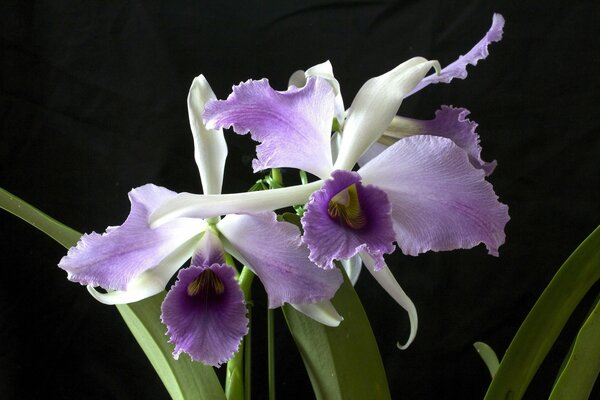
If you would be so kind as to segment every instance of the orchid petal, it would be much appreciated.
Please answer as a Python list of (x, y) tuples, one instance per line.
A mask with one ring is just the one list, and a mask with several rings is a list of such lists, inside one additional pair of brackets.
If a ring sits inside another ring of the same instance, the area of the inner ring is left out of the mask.
[(322, 301), (322, 302), (311, 304), (291, 304), (292, 307), (321, 324), (332, 327), (337, 327), (343, 321), (343, 317), (338, 312), (330, 301)]
[(321, 269), (308, 260), (309, 249), (302, 243), (298, 227), (293, 224), (277, 221), (275, 212), (264, 212), (250, 215), (228, 215), (216, 225), (223, 237), (226, 250), (255, 273), (261, 281), (267, 292), (269, 301), (269, 308), (275, 308), (281, 306), (284, 302), (292, 304), (300, 304), (313, 303), (331, 299), (343, 281), (340, 271), (336, 269), (327, 271)]
[[(361, 185), (359, 174), (349, 171), (337, 170), (332, 173), (332, 179), (327, 180), (321, 189), (313, 193), (301, 220), (304, 228), (303, 240), (310, 250), (309, 259), (320, 267), (328, 269), (334, 267), (334, 260), (342, 260), (352, 257), (362, 250), (367, 252), (376, 258), (378, 265), (384, 265), (383, 254), (392, 253), (395, 249), (393, 243), (395, 239), (391, 216), (391, 206), (385, 192), (372, 185)], [(362, 226), (353, 226), (337, 218), (333, 218), (330, 213), (329, 207), (333, 197), (353, 186), (357, 193), (357, 200)]]
[(188, 193), (181, 193), (169, 201), (165, 202), (150, 215), (149, 221), (152, 227), (156, 227), (180, 217), (208, 218), (233, 213), (252, 213), (278, 209), (307, 202), (310, 195), (322, 185), (324, 181), (316, 181), (307, 184), (269, 190), (219, 195), (200, 195)]
[(333, 169), (351, 169), (360, 157), (383, 133), (389, 125), (400, 106), (404, 97), (415, 87), (432, 67), (439, 68), (439, 63), (435, 61), (429, 61), (421, 57), (415, 57), (401, 64), (392, 70), (380, 76), (368, 80), (360, 89), (348, 111), (344, 127), (341, 148)]
[(193, 80), (187, 99), (190, 124), (193, 136), (195, 152), (194, 151), (195, 160), (199, 170), (204, 194), (217, 194), (221, 192), (225, 162), (228, 151), (222, 130), (210, 130), (205, 127), (202, 119), (202, 115), (206, 103), (210, 100), (217, 99), (204, 75), (200, 75)]
[(497, 255), (499, 246), (503, 244), (505, 239), (504, 228), (509, 219), (507, 206), (499, 202), (491, 184), (485, 181), (484, 171), (475, 168), (470, 164), (467, 153), (454, 144), (450, 139), (440, 137), (419, 135), (403, 139), (391, 146), (364, 166), (358, 171), (364, 182), (372, 182), (386, 192), (392, 204), (392, 214), (397, 243), (405, 254), (414, 255), (430, 250), (439, 251), (473, 247), (483, 242), (491, 255)]
[(362, 267), (362, 261), (359, 255), (356, 255), (348, 259), (340, 260), (341, 263), (349, 279), (353, 286), (355, 285), (358, 280)]
[[(429, 135), (450, 138), (454, 143), (468, 153), (470, 163), (475, 167), (483, 169), (487, 176), (491, 174), (496, 166), (496, 161), (486, 162), (481, 159), (481, 149), (479, 136), (476, 132), (477, 123), (468, 119), (469, 111), (463, 108), (455, 108), (451, 106), (442, 106), (440, 110), (436, 111), (434, 119), (424, 121), (396, 116), (380, 140), (380, 142), (390, 145), (403, 138), (415, 135)], [(363, 165), (382, 151), (387, 147), (380, 143), (376, 143), (359, 159), (359, 165)]]
[(94, 232), (82, 236), (76, 247), (72, 247), (59, 263), (59, 267), (67, 271), (68, 279), (85, 285), (100, 286), (106, 289), (126, 291), (128, 284), (145, 271), (154, 268), (172, 253), (203, 230), (206, 224), (200, 220), (184, 218), (174, 220), (156, 229), (151, 229), (148, 223), (148, 216), (162, 204), (175, 197), (176, 193), (161, 187), (149, 184), (132, 190), (129, 194), (131, 205), (131, 211), (125, 222), (120, 227), (108, 227), (106, 233), (101, 235)]
[(334, 96), (332, 88), (326, 80), (319, 78), (309, 78), (305, 86), (301, 88), (290, 87), (286, 92), (276, 91), (269, 86), (268, 80), (254, 81), (250, 80), (234, 87), (232, 93), (227, 100), (210, 102), (205, 106), (204, 118), (209, 129), (232, 127), (237, 134), (245, 134), (250, 132), (252, 138), (262, 143), (256, 148), (258, 158), (253, 161), (254, 172), (270, 168), (289, 167), (301, 169), (320, 177), (326, 177), (331, 170), (332, 164), (329, 143), (334, 110)]
[(208, 267), (214, 264), (225, 264), (225, 256), (224, 247), (217, 233), (211, 228), (206, 230), (202, 235), (195, 248), (194, 255), (190, 264), (203, 267)]
[(386, 264), (382, 270), (375, 270), (375, 261), (367, 254), (361, 251), (360, 255), (365, 265), (371, 274), (388, 294), (403, 308), (407, 311), (410, 322), (410, 332), (409, 337), (404, 345), (396, 344), (401, 349), (406, 349), (413, 341), (416, 336), (418, 328), (418, 317), (416, 308), (414, 304), (401, 287)]
[(306, 77), (320, 77), (327, 80), (334, 90), (335, 98), (334, 115), (340, 125), (343, 124), (345, 117), (345, 111), (344, 104), (338, 80), (334, 77), (332, 65), (329, 60), (323, 63), (318, 64), (308, 69), (305, 73)]
[(505, 21), (502, 15), (495, 13), (493, 16), (492, 25), (484, 37), (464, 56), (460, 55), (458, 59), (444, 68), (437, 74), (430, 75), (422, 80), (406, 97), (415, 93), (429, 85), (442, 82), (449, 83), (453, 78), (464, 79), (467, 77), (467, 67), (469, 64), (475, 66), (479, 60), (485, 59), (489, 54), (488, 47), (491, 43), (500, 41), (502, 38)]
[[(163, 301), (161, 319), (168, 329), (167, 333), (170, 337), (170, 342), (175, 344), (174, 356), (177, 360), (181, 352), (189, 354), (192, 360), (217, 367), (232, 358), (239, 346), (243, 337), (248, 331), (248, 322), (244, 300), (244, 295), (235, 278), (235, 271), (231, 266), (214, 264), (209, 267), (191, 266), (179, 272), (178, 279)], [(202, 273), (211, 273), (213, 278), (218, 280), (218, 285), (214, 286), (200, 287), (196, 293), (190, 293), (190, 287)]]
[(164, 291), (170, 279), (174, 276), (177, 271), (192, 255), (198, 244), (201, 240), (199, 235), (193, 237), (167, 256), (155, 267), (145, 271), (138, 276), (129, 283), (126, 290), (109, 291), (105, 293), (100, 292), (90, 285), (87, 286), (89, 293), (97, 300), (102, 303), (111, 305), (132, 303), (147, 298)]

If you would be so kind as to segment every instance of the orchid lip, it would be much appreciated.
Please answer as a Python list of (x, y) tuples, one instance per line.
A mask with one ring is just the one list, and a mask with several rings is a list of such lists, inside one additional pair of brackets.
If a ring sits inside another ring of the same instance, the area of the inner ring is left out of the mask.
[(337, 219), (342, 223), (355, 230), (361, 229), (365, 227), (367, 223), (366, 215), (361, 211), (356, 184), (352, 184), (347, 188), (334, 195), (329, 202), (328, 207), (328, 213), (331, 218)]

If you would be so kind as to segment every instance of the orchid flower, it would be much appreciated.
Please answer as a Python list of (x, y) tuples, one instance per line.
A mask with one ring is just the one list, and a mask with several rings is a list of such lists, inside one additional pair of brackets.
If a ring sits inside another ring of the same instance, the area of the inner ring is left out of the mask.
[[(276, 308), (288, 302), (301, 311), (323, 323), (335, 326), (342, 320), (329, 302), (343, 281), (339, 270), (326, 271), (315, 266), (308, 258), (309, 250), (301, 240), (299, 228), (291, 224), (277, 221), (275, 213), (267, 211), (254, 214), (228, 215), (222, 219), (177, 218), (155, 229), (149, 226), (148, 217), (178, 194), (165, 188), (148, 184), (130, 191), (131, 212), (122, 226), (108, 228), (104, 234), (85, 234), (60, 262), (59, 267), (67, 271), (68, 279), (88, 286), (89, 292), (98, 300), (106, 304), (116, 304), (134, 302), (162, 292), (170, 279), (191, 256), (191, 265), (179, 271), (176, 282), (165, 298), (162, 307), (162, 319), (175, 346), (174, 357), (185, 351), (193, 359), (209, 365), (218, 366), (232, 357), (247, 332), (247, 319), (243, 293), (236, 279), (237, 271), (225, 263), (224, 254), (228, 253), (255, 272), (267, 291), (269, 308)], [(216, 98), (206, 79), (201, 75), (193, 80), (188, 99), (188, 108), (195, 149), (195, 158), (200, 174), (204, 194), (218, 194), (221, 190), (227, 147), (221, 129), (208, 130), (200, 119), (206, 102)], [(98, 285), (108, 292), (102, 293), (95, 289)]]
[[(208, 102), (204, 114), (206, 126), (213, 129), (231, 127), (238, 134), (250, 133), (253, 139), (260, 142), (253, 165), (255, 171), (271, 168), (290, 167), (306, 171), (322, 179), (309, 184), (273, 190), (265, 193), (230, 194), (221, 196), (181, 194), (158, 209), (149, 218), (154, 227), (180, 217), (210, 217), (231, 212), (254, 212), (307, 203), (302, 220), (304, 231), (303, 239), (310, 251), (309, 258), (324, 270), (331, 270), (334, 260), (350, 260), (358, 254), (375, 278), (409, 314), (411, 330), (406, 346), (415, 338), (417, 326), (416, 308), (389, 271), (382, 255), (395, 251), (394, 241), (407, 256), (424, 252), (469, 248), (483, 242), (491, 255), (496, 255), (505, 238), (504, 227), (509, 219), (507, 206), (498, 201), (491, 185), (485, 179), (484, 164), (468, 145), (478, 139), (474, 130), (464, 130), (460, 120), (442, 135), (424, 129), (417, 135), (408, 135), (371, 158), (356, 172), (351, 171), (358, 160), (384, 133), (393, 121), (403, 99), (428, 84), (466, 77), (466, 64), (473, 64), (487, 55), (487, 45), (501, 36), (503, 21), (501, 16), (495, 15), (491, 30), (467, 55), (440, 71), (438, 62), (416, 57), (365, 83), (344, 115), (340, 112), (341, 96), (329, 62), (311, 68), (303, 77), (295, 73), (291, 80), (303, 81), (299, 86), (293, 85), (283, 92), (273, 90), (266, 79), (241, 83), (226, 100)], [(334, 118), (342, 118), (339, 151), (331, 151), (331, 128)], [(423, 79), (432, 66), (440, 73)], [(464, 135), (471, 135), (466, 145), (459, 140)]]

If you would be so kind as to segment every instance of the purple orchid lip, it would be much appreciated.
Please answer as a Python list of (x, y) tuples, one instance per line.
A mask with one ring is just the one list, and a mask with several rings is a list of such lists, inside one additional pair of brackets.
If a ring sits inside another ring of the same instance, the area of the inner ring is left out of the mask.
[(319, 266), (323, 268), (333, 268), (333, 261), (351, 258), (359, 252), (364, 251), (371, 255), (379, 266), (383, 264), (383, 253), (390, 253), (394, 251), (394, 234), (391, 217), (391, 206), (386, 194), (375, 186), (362, 184), (360, 175), (350, 171), (337, 170), (332, 173), (332, 179), (325, 181), (323, 187), (312, 195), (305, 212), (302, 221), (305, 231), (303, 239), (310, 249), (309, 258)]
[(217, 367), (230, 359), (238, 349), (242, 339), (248, 333), (248, 323), (243, 293), (237, 282), (234, 269), (224, 264), (214, 264), (210, 266), (191, 266), (180, 271), (176, 282), (163, 301), (161, 319), (168, 329), (167, 333), (170, 337), (170, 341), (176, 345), (173, 355), (176, 360), (182, 352), (188, 353), (193, 360)]

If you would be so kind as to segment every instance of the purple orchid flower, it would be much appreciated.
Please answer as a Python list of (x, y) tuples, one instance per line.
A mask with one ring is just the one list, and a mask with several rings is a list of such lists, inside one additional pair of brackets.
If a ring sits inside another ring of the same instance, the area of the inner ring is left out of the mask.
[[(269, 307), (274, 308), (289, 303), (306, 314), (327, 325), (337, 326), (342, 319), (329, 302), (343, 281), (339, 271), (324, 271), (308, 260), (308, 247), (302, 242), (299, 229), (291, 224), (277, 221), (275, 213), (271, 211), (206, 219), (181, 217), (154, 229), (149, 226), (148, 217), (167, 202), (178, 197), (176, 193), (162, 187), (148, 184), (130, 191), (131, 212), (122, 226), (108, 228), (104, 234), (85, 234), (60, 262), (59, 267), (67, 271), (68, 279), (88, 286), (89, 292), (98, 300), (109, 305), (134, 302), (162, 292), (170, 279), (191, 256), (191, 265), (178, 273), (177, 281), (165, 298), (162, 307), (162, 319), (175, 346), (174, 357), (185, 351), (194, 360), (210, 365), (218, 366), (232, 357), (247, 331), (246, 311), (243, 294), (236, 279), (237, 272), (223, 261), (225, 251), (255, 272), (267, 290)], [(206, 102), (216, 98), (203, 75), (194, 79), (188, 97), (189, 118), (194, 140), (196, 162), (200, 173), (204, 193), (217, 194), (221, 191), (227, 149), (222, 130), (208, 130), (200, 119)], [(96, 290), (97, 285), (104, 288), (106, 293)]]
[[(233, 211), (253, 212), (276, 209), (308, 202), (302, 220), (304, 231), (303, 239), (310, 251), (309, 258), (323, 269), (331, 270), (334, 260), (349, 260), (350, 265), (361, 265), (352, 259), (358, 255), (375, 278), (409, 314), (412, 329), (406, 347), (415, 338), (417, 326), (416, 308), (389, 271), (382, 255), (394, 252), (395, 242), (406, 255), (416, 255), (423, 252), (471, 248), (483, 242), (491, 255), (496, 255), (505, 238), (504, 227), (509, 219), (507, 206), (501, 203), (485, 178), (492, 166), (482, 161), (474, 127), (465, 119), (466, 111), (444, 108), (435, 120), (419, 126), (367, 160), (357, 172), (350, 171), (357, 162), (382, 136), (392, 124), (403, 99), (429, 84), (466, 77), (466, 67), (487, 56), (487, 45), (501, 38), (503, 18), (496, 13), (490, 31), (472, 50), (441, 71), (438, 63), (418, 57), (409, 60), (390, 71), (365, 83), (345, 114), (338, 83), (328, 62), (292, 76), (290, 89), (283, 92), (273, 90), (266, 79), (241, 83), (226, 100), (207, 103), (204, 115), (206, 126), (212, 128), (232, 127), (237, 134), (249, 134), (260, 143), (253, 165), (255, 171), (271, 168), (286, 167), (302, 169), (322, 179), (309, 184), (273, 190), (265, 193), (230, 194), (221, 196), (181, 194), (158, 209), (149, 218), (154, 227), (177, 218), (223, 215)], [(340, 127), (339, 149), (331, 146), (331, 127), (335, 116)], [(424, 79), (433, 66), (440, 72)]]

